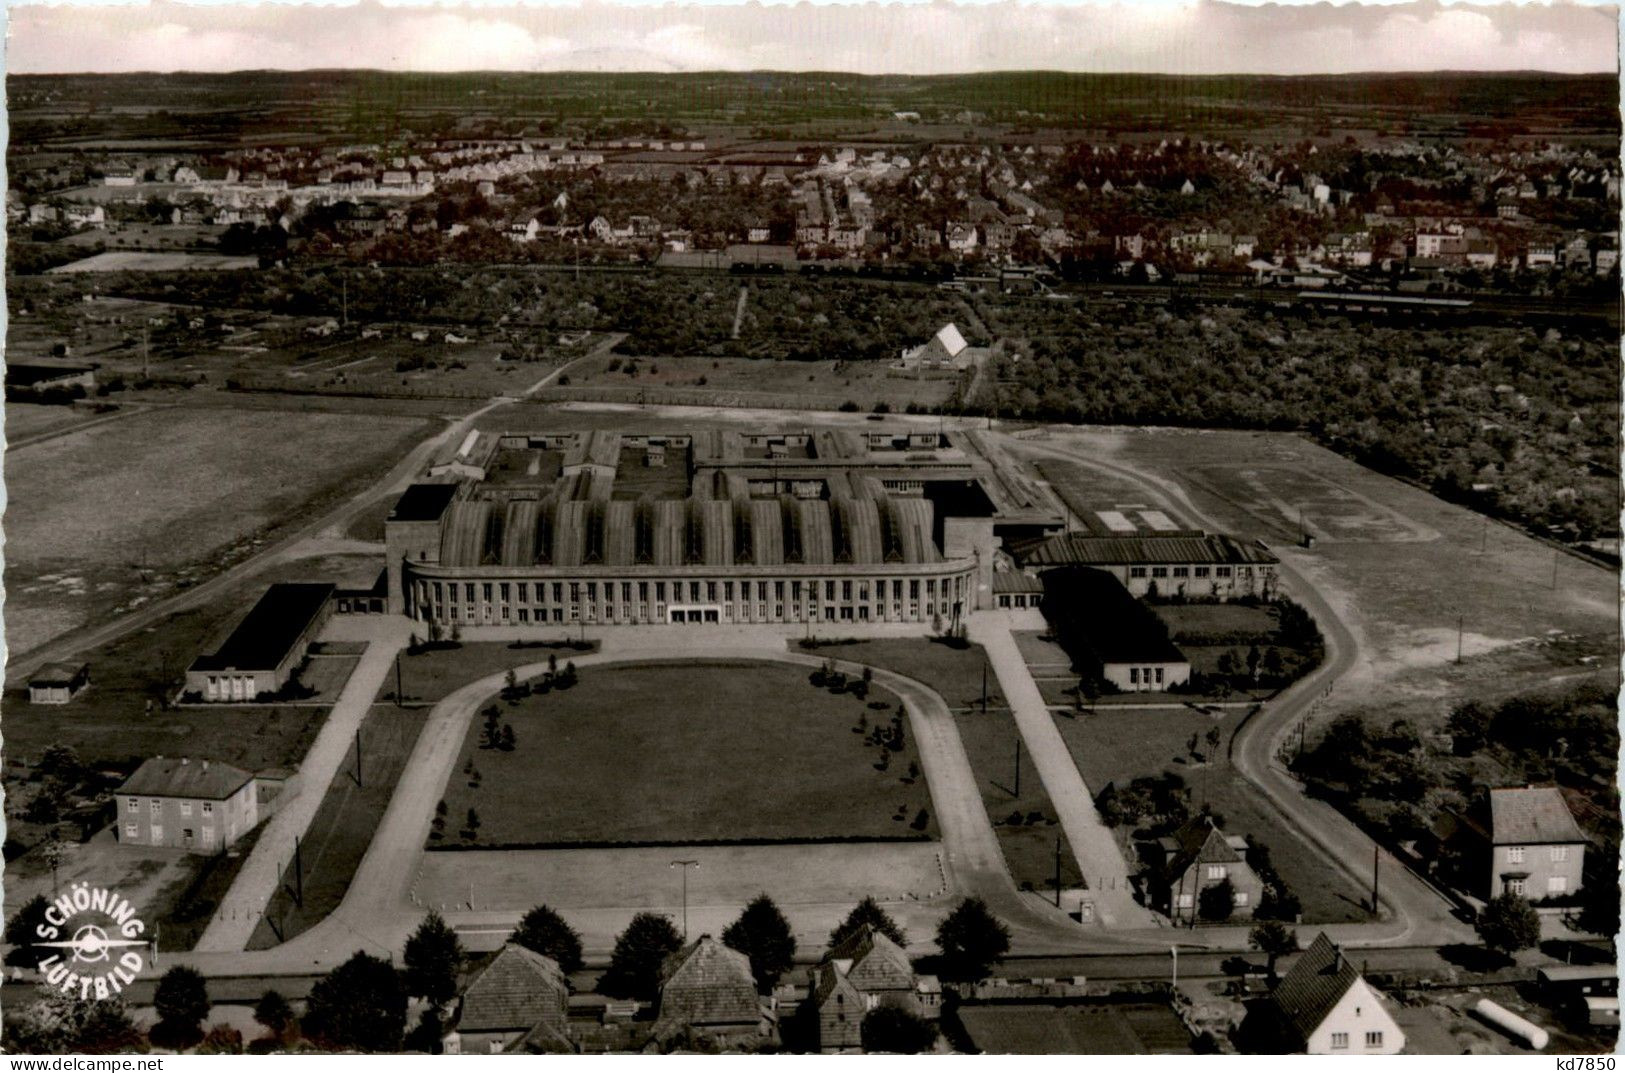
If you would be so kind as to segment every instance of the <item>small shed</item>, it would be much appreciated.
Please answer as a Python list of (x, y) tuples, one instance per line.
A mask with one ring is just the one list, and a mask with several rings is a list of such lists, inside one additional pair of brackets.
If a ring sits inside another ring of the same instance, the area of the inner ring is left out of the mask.
[(44, 665), (28, 682), (30, 704), (66, 704), (91, 684), (88, 663), (57, 662)]

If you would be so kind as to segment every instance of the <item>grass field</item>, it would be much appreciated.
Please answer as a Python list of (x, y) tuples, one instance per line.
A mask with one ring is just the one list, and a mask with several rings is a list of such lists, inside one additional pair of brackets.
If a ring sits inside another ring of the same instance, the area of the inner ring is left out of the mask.
[[(910, 825), (931, 804), (924, 777), (907, 778), (918, 757), (910, 739), (882, 772), (875, 765), (882, 751), (854, 730), (860, 720), (889, 722), (889, 712), (872, 710), (854, 696), (813, 688), (802, 668), (753, 664), (682, 664), (587, 668), (574, 688), (501, 704), (500, 722), (513, 726), (517, 747), (511, 752), (479, 748), (483, 719), (475, 717), (444, 798), (449, 809), (443, 845), (560, 845), (617, 842), (675, 843), (743, 839), (786, 840), (934, 837), (934, 818), (920, 831)], [(481, 821), (474, 841), (459, 837), (470, 807)], [(869, 698), (896, 710), (897, 697), (875, 688)]]
[(980, 711), (985, 681), (989, 711), (1003, 710), (1004, 700), (998, 689), (997, 677), (989, 670), (984, 650), (980, 645), (971, 644), (959, 649), (925, 638), (886, 638), (825, 645), (810, 649), (802, 648), (798, 642), (789, 642), (792, 650), (823, 658), (867, 664), (915, 679), (940, 693), (952, 710), (973, 707)]
[(398, 709), (391, 705), (375, 705), (363, 721), (360, 732), (364, 751), (361, 785), (357, 786), (354, 747), (334, 777), (302, 841), (301, 852), (303, 863), (302, 905), (288, 888), (295, 884), (291, 874), (271, 900), (250, 941), (249, 949), (266, 949), (308, 929), (339, 905), (394, 793), (400, 775), (427, 717), (427, 710)]
[[(1067, 507), (1092, 535), (1110, 535), (1114, 532), (1099, 516), (1098, 512), (1133, 510), (1137, 508), (1162, 509), (1175, 524), (1183, 524), (1182, 519), (1148, 499), (1146, 490), (1138, 484), (1119, 476), (1062, 460), (1046, 459), (1035, 464), (1039, 474), (1048, 482)], [(1138, 516), (1131, 514), (1126, 518), (1142, 531), (1151, 531)]]
[(271, 533), (293, 526), (320, 505), (390, 465), (427, 431), (423, 422), (405, 418), (253, 410), (235, 411), (186, 408), (134, 415), (42, 442), (7, 455), (6, 627), (9, 646), (20, 653), (110, 610), (125, 610), (176, 585), (194, 583)]
[[(1076, 887), (1080, 882), (1076, 861), (1046, 792), (1010, 714), (1005, 709), (983, 715), (977, 710), (958, 713), (955, 720), (985, 807), (1017, 887), (1051, 888), (1054, 881), (1057, 838), (1060, 845), (1062, 887)], [(1022, 752), (1019, 787), (1016, 779), (1017, 749)]]
[[(1193, 806), (1209, 803), (1224, 819), (1227, 834), (1252, 835), (1269, 847), (1275, 868), (1302, 900), (1305, 922), (1326, 923), (1367, 919), (1358, 906), (1359, 893), (1278, 820), (1253, 789), (1227, 762), (1224, 751), (1244, 712), (1226, 708), (1216, 715), (1205, 715), (1184, 707), (1152, 711), (1101, 708), (1094, 712), (1054, 718), (1087, 786), (1097, 795), (1111, 782), (1123, 787), (1136, 776), (1171, 771), (1185, 780)], [(1215, 726), (1222, 732), (1216, 758), (1208, 762), (1209, 747), (1204, 736)], [(1205, 762), (1193, 763), (1186, 746), (1193, 733)]]
[(7, 402), (4, 412), (4, 423), (6, 439), (11, 442), (60, 429), (65, 429), (90, 419), (95, 415), (77, 407)]
[[(589, 640), (590, 647), (579, 652), (571, 648), (517, 647), (507, 642), (461, 642), (458, 647), (423, 650), (415, 654), (403, 653), (400, 659), (402, 691), (405, 703), (411, 704), (436, 702), (466, 683), (522, 665), (546, 661), (550, 655), (555, 655), (561, 668), (575, 656), (597, 650), (598, 642)], [(561, 625), (547, 635), (548, 641), (561, 640), (568, 634), (573, 641), (575, 634)], [(381, 699), (394, 700), (394, 678), (391, 674), (382, 688)]]

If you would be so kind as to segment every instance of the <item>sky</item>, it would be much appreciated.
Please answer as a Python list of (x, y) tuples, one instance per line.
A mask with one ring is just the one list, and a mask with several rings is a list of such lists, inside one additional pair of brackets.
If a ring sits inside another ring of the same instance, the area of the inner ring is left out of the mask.
[(1293, 74), (1445, 70), (1616, 71), (1618, 7), (1561, 0), (1539, 3), (1451, 3), (1417, 0), (1388, 3), (1234, 3), (1217, 0), (1122, 0), (1033, 2), (920, 0), (902, 3), (669, 3), (584, 0), (517, 5), (509, 3), (239, 3), (115, 2), (66, 4), (12, 2), (5, 65), (10, 73), (343, 68), (432, 71), (467, 70), (564, 71), (834, 70), (861, 73), (930, 74), (1022, 69), (1109, 72)]

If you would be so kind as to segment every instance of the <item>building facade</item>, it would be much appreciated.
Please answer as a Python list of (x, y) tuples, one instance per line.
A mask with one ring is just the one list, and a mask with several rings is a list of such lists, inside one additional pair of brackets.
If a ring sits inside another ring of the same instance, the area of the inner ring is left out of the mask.
[(30, 704), (66, 704), (91, 684), (89, 665), (84, 663), (52, 663), (42, 667), (28, 682)]
[(251, 701), (283, 691), (304, 659), (308, 646), (316, 637), (332, 612), (333, 585), (314, 583), (281, 583), (273, 585), (213, 654), (199, 656), (186, 671), (186, 694), (207, 702)]
[(657, 436), (609, 432), (475, 435), (429, 469), (442, 481), (410, 487), (386, 522), (390, 610), (445, 628), (588, 624), (907, 622), (952, 625), (975, 608), (993, 606), (993, 565), (1004, 527), (1056, 528), (1060, 520), (1012, 483), (998, 479), (972, 444), (934, 434), (842, 431), (755, 435), (730, 433)]
[(1566, 896), (1582, 888), (1585, 852), (1588, 842), (1557, 787), (1510, 787), (1490, 790), (1491, 836), (1488, 895), (1515, 894), (1531, 900)]
[(216, 853), (229, 847), (256, 825), (259, 818), (255, 780), (250, 773), (228, 764), (195, 759), (154, 757), (148, 760), (115, 792), (118, 839), (125, 844), (176, 848), (198, 853)]

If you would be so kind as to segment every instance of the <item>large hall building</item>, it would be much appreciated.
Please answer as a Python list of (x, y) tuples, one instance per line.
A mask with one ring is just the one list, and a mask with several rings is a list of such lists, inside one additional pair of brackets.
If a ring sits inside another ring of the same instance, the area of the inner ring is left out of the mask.
[(543, 624), (943, 622), (995, 604), (994, 570), (1002, 547), (1057, 534), (1065, 523), (1048, 497), (978, 433), (876, 429), (767, 433), (722, 431), (658, 434), (626, 432), (473, 433), (400, 498), (386, 521), (389, 610), (447, 627)]

